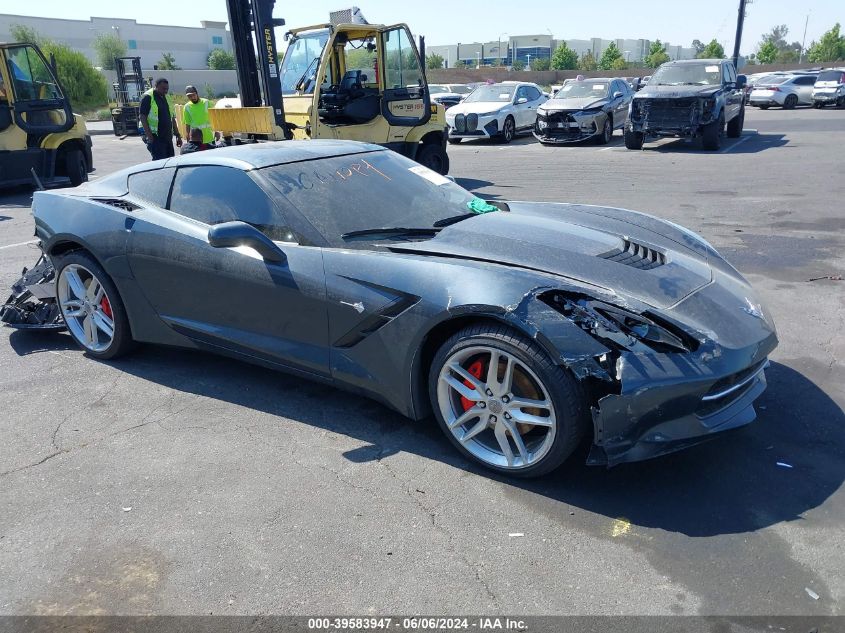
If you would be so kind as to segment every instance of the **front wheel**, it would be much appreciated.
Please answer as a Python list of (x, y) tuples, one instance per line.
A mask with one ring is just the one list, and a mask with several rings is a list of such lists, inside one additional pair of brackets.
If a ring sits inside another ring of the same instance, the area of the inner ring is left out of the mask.
[(70, 181), (71, 185), (74, 187), (78, 186), (84, 182), (88, 181), (88, 177), (87, 164), (83, 152), (78, 149), (72, 149), (64, 153), (64, 164), (65, 172)]
[(644, 142), (644, 133), (626, 129), (624, 130), (624, 137), (625, 147), (630, 150), (638, 150), (642, 149)]
[(127, 313), (115, 285), (98, 263), (86, 252), (74, 251), (53, 260), (57, 273), (56, 297), (61, 313), (69, 332), (75, 341), (88, 355), (101, 359), (115, 358), (127, 352), (133, 345)]
[(445, 434), (464, 456), (497, 472), (520, 477), (539, 476), (557, 468), (576, 448), (586, 428), (584, 398), (576, 380), (562, 368), (554, 364), (538, 345), (503, 326), (477, 325), (465, 328), (446, 341), (435, 356), (429, 374), (429, 392), (435, 415)]
[(449, 170), (449, 161), (448, 156), (444, 148), (438, 143), (426, 143), (419, 148), (416, 158), (417, 162), (442, 175), (446, 175)]
[(505, 121), (503, 125), (502, 130), (500, 137), (501, 141), (506, 144), (510, 143), (515, 136), (515, 123), (514, 119), (510, 116), (508, 116)]
[(714, 151), (720, 149), (725, 126), (724, 118), (720, 115), (718, 120), (705, 126), (704, 127), (702, 133), (702, 145), (705, 150)]
[(762, 110), (766, 110), (771, 106), (767, 105), (760, 105), (756, 107), (758, 107)]
[(610, 116), (606, 116), (602, 129), (600, 133), (596, 138), (596, 143), (602, 145), (608, 144), (611, 140), (613, 132), (613, 125)]
[(792, 94), (787, 96), (785, 100), (783, 105), (783, 109), (791, 110), (795, 108), (798, 104), (798, 99), (797, 95)]
[(727, 136), (731, 138), (737, 138), (741, 136), (743, 130), (744, 124), (745, 108), (743, 107), (738, 115), (727, 124)]

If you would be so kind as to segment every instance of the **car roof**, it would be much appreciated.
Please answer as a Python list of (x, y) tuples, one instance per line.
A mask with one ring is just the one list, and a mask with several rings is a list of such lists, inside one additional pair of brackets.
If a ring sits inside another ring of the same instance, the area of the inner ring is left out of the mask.
[(695, 59), (676, 60), (667, 62), (663, 65), (677, 65), (700, 64), (719, 64), (730, 60), (716, 58), (702, 59), (697, 58)]
[(270, 166), (345, 155), (384, 150), (380, 145), (351, 141), (329, 140), (297, 140), (272, 142), (252, 143), (218, 148), (174, 157), (167, 160), (165, 166), (214, 165), (233, 167), (245, 170), (258, 169)]

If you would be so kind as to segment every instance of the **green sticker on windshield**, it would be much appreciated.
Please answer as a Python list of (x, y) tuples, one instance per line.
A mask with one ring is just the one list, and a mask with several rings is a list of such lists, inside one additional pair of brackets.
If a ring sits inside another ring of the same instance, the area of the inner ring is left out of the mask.
[(495, 206), (491, 204), (480, 198), (476, 197), (467, 203), (467, 207), (472, 211), (479, 214), (487, 213), (500, 210)]

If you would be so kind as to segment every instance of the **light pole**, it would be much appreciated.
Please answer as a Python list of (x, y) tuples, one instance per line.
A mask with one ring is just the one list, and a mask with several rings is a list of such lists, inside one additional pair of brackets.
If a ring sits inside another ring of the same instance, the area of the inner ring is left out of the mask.
[(801, 51), (799, 55), (799, 64), (803, 62), (803, 56), (805, 49), (806, 35), (809, 18), (810, 12), (808, 13), (805, 20), (805, 25), (804, 34), (802, 40), (802, 44)]
[(527, 61), (526, 70), (530, 71), (531, 70), (530, 65), (530, 59), (531, 55), (529, 54), (527, 54)]
[(500, 60), (500, 65), (504, 66), (505, 64), (505, 58), (502, 57), (501, 52), (501, 39), (503, 35), (510, 35), (506, 32), (503, 32), (499, 34), (498, 45), (498, 53)]
[(476, 69), (480, 69), (481, 65), (481, 59), (480, 52), (478, 52), (476, 53), (477, 57), (477, 62)]

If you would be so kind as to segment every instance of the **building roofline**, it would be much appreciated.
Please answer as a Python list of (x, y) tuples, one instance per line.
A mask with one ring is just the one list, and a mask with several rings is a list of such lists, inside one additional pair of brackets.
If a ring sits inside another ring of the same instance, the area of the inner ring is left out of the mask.
[[(206, 30), (206, 27), (201, 26), (197, 27), (178, 25), (147, 23), (139, 22), (135, 19), (129, 18), (98, 16), (90, 16), (87, 20), (83, 19), (59, 18), (44, 16), (38, 16), (0, 13), (0, 18), (5, 17), (68, 22), (93, 23), (94, 19), (101, 20), (109, 20), (129, 22), (141, 27), (152, 27), (173, 28), (197, 30)], [(224, 29), (227, 24), (227, 21), (215, 20), (200, 20), (200, 22), (215, 22), (224, 24)]]

